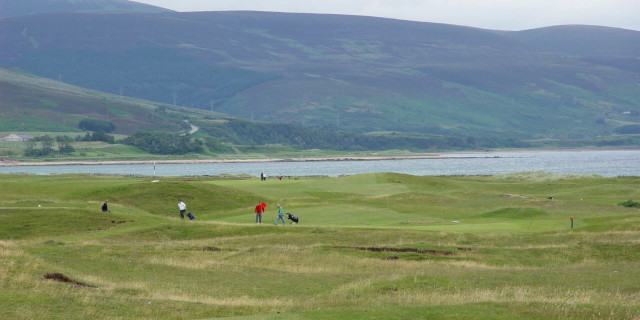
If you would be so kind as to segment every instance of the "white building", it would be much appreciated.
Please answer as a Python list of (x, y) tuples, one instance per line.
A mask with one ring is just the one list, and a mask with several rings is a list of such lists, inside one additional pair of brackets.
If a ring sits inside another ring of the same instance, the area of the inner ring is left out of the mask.
[(11, 142), (21, 142), (28, 141), (34, 138), (33, 136), (26, 134), (11, 134), (9, 135), (4, 137), (0, 137), (0, 141)]

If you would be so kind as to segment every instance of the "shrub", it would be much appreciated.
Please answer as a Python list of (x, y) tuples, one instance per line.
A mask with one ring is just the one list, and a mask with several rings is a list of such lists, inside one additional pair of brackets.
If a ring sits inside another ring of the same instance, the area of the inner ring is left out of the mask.
[(96, 119), (84, 119), (79, 122), (78, 127), (83, 130), (88, 131), (101, 132), (110, 133), (115, 130), (115, 125), (109, 121)]
[(640, 208), (640, 203), (636, 201), (630, 200), (623, 202), (617, 204), (625, 207), (629, 207)]
[(640, 125), (634, 125), (636, 124), (632, 125), (627, 125), (615, 128), (614, 131), (615, 133), (620, 134), (640, 134)]
[(174, 154), (198, 153), (204, 151), (203, 145), (204, 143), (198, 139), (192, 141), (190, 135), (182, 135), (165, 132), (154, 132), (138, 131), (121, 141), (121, 143), (133, 146), (150, 153), (155, 154)]
[(103, 131), (97, 131), (92, 133), (88, 132), (86, 133), (84, 137), (80, 137), (80, 136), (76, 137), (76, 140), (81, 141), (101, 141), (113, 144), (115, 140), (114, 136), (107, 134)]

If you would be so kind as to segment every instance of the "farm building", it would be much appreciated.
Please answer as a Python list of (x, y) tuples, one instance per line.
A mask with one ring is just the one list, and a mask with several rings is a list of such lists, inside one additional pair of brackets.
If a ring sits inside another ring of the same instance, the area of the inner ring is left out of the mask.
[(26, 134), (10, 134), (10, 135), (2, 137), (0, 137), (0, 141), (11, 142), (21, 142), (28, 141), (34, 138), (33, 136)]

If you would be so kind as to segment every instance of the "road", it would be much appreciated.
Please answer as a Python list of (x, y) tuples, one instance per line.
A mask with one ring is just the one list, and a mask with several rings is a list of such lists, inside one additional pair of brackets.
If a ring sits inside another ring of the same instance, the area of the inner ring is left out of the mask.
[(194, 125), (188, 122), (190, 121), (187, 120), (183, 120), (192, 127), (191, 128), (191, 129), (188, 134), (192, 134), (196, 133), (199, 129), (199, 127)]

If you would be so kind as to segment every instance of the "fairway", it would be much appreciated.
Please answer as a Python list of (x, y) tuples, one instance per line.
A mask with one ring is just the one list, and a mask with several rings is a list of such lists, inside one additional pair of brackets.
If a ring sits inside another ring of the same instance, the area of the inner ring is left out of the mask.
[[(617, 205), (623, 201), (640, 199), (639, 177), (560, 176), (536, 172), (496, 176), (421, 177), (390, 173), (368, 174), (330, 178), (306, 177), (285, 180), (238, 177), (178, 177), (142, 178), (78, 175), (0, 175), (0, 319), (532, 319), (639, 319), (640, 309), (640, 210)], [(300, 224), (275, 225), (276, 203), (300, 218)], [(177, 201), (182, 199), (197, 220), (179, 220)], [(254, 205), (261, 200), (267, 204), (262, 225), (255, 225)], [(99, 211), (104, 200), (109, 199), (110, 214)], [(573, 229), (568, 217), (574, 217)]]

